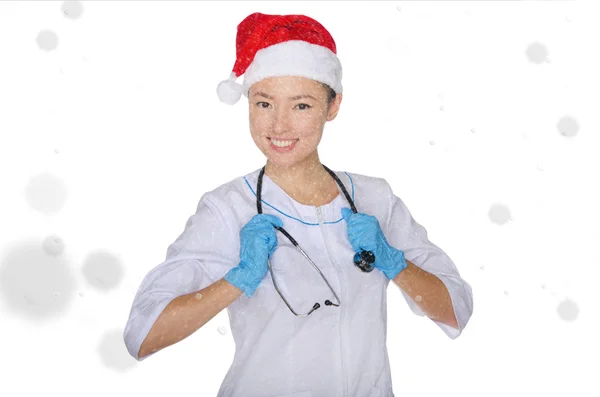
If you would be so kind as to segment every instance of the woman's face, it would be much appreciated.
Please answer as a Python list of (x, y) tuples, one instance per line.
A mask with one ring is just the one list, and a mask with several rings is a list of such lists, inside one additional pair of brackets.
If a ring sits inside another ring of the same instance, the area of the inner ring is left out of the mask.
[(314, 80), (302, 77), (286, 76), (284, 77), (272, 77), (264, 79), (251, 86), (248, 94), (250, 131), (255, 144), (268, 159), (272, 163), (278, 166), (287, 167), (298, 163), (315, 154), (322, 135), (325, 122), (333, 120), (336, 116), (343, 96), (339, 93), (328, 108), (328, 90), (320, 83)]

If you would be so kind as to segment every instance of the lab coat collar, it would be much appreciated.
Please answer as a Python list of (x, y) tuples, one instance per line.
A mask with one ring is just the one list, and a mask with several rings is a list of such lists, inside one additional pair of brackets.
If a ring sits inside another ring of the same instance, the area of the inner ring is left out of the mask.
[[(298, 202), (290, 196), (270, 178), (265, 173), (263, 177), (261, 197), (263, 213), (275, 215), (281, 218), (285, 221), (296, 221), (311, 226), (317, 226), (320, 224), (335, 224), (343, 221), (341, 214), (341, 209), (350, 206), (339, 186), (338, 187), (339, 195), (331, 202), (321, 206), (306, 205)], [(257, 180), (262, 167), (242, 177), (245, 188), (251, 195), (254, 201), (254, 208), (256, 201)], [(346, 172), (333, 171), (344, 185), (350, 195), (354, 200), (354, 186), (351, 176)]]

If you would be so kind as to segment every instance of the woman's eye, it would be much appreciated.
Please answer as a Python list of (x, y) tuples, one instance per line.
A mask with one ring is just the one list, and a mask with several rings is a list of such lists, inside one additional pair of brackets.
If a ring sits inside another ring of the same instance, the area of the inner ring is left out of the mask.
[[(306, 110), (312, 107), (313, 106), (303, 103), (296, 105), (296, 107), (300, 107), (300, 110)], [(271, 105), (269, 103), (260, 101), (262, 102), (257, 102), (256, 105), (262, 108), (267, 108)]]

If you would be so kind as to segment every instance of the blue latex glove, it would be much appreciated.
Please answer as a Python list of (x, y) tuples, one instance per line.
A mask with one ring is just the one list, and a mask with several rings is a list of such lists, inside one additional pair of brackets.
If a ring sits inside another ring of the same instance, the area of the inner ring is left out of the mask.
[(403, 251), (396, 249), (389, 245), (381, 229), (378, 221), (376, 217), (359, 212), (353, 213), (351, 209), (346, 207), (341, 210), (342, 215), (346, 222), (349, 241), (356, 253), (362, 250), (371, 251), (375, 256), (375, 261), (372, 265), (384, 273), (388, 279), (392, 279), (401, 271), (407, 267)]
[(223, 279), (242, 290), (250, 299), (266, 275), (268, 268), (267, 260), (272, 254), (277, 246), (277, 239), (275, 225), (281, 227), (284, 225), (281, 219), (273, 215), (265, 214), (256, 214), (240, 231), (240, 263), (226, 274)]

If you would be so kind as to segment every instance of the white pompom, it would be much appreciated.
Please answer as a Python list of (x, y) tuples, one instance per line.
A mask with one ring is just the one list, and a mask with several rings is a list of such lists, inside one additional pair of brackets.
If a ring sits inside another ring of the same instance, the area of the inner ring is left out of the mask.
[(220, 82), (217, 88), (217, 94), (221, 102), (231, 105), (233, 105), (238, 102), (241, 97), (243, 88), (241, 84), (235, 82), (235, 75), (233, 74), (229, 79)]

